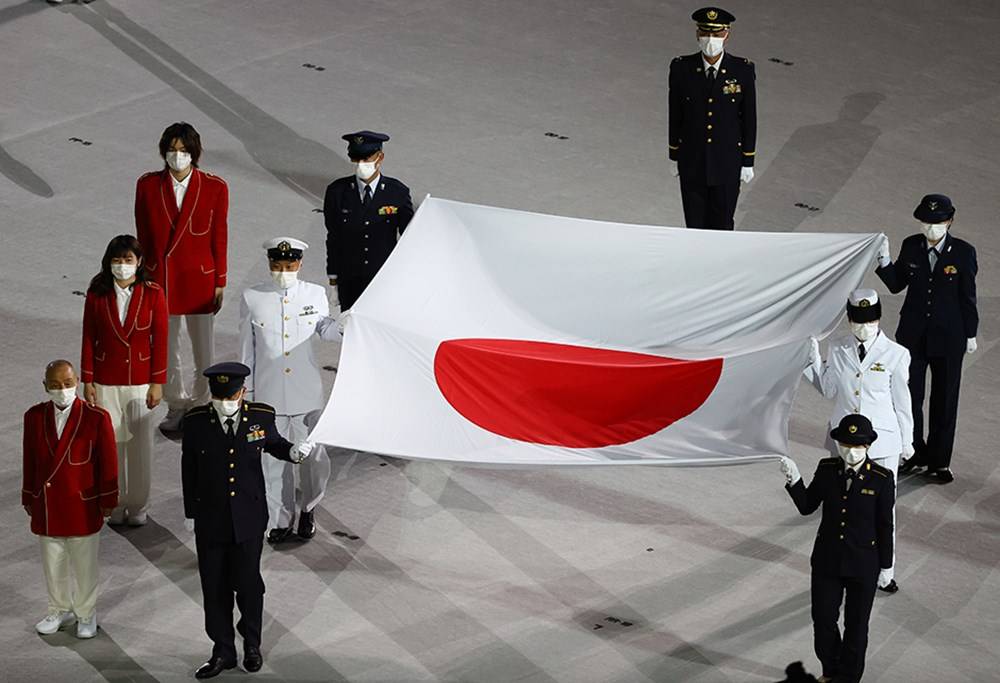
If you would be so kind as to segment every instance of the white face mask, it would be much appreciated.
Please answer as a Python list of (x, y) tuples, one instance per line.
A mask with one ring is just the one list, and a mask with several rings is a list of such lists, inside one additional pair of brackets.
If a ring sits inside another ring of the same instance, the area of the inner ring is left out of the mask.
[(171, 169), (177, 172), (184, 172), (191, 164), (191, 156), (188, 152), (171, 151), (166, 153), (166, 162)]
[(111, 273), (117, 280), (128, 280), (135, 276), (137, 269), (137, 265), (133, 264), (119, 263), (115, 263), (110, 266)]
[(932, 243), (935, 243), (942, 239), (948, 230), (949, 223), (931, 224), (923, 223), (921, 229), (927, 240)]
[(372, 178), (377, 171), (377, 162), (367, 162), (363, 161), (356, 164), (356, 176), (363, 181)]
[(855, 466), (862, 462), (867, 455), (867, 447), (861, 446), (850, 447), (843, 444), (838, 443), (837, 448), (840, 456), (848, 466)]
[(46, 390), (50, 398), (55, 405), (61, 409), (64, 409), (71, 404), (76, 397), (76, 387), (71, 388), (53, 389)]
[(297, 284), (298, 272), (281, 271), (270, 271), (271, 276), (274, 283), (279, 289), (287, 289)]
[(231, 416), (237, 413), (240, 408), (241, 400), (219, 399), (213, 398), (212, 401), (213, 405), (217, 411), (226, 416)]
[(720, 37), (703, 36), (698, 38), (698, 42), (701, 49), (702, 53), (708, 57), (715, 57), (723, 53), (723, 46), (725, 39)]
[(876, 336), (879, 329), (879, 324), (877, 320), (872, 322), (862, 323), (850, 322), (850, 327), (854, 335), (859, 341), (864, 342), (868, 341)]

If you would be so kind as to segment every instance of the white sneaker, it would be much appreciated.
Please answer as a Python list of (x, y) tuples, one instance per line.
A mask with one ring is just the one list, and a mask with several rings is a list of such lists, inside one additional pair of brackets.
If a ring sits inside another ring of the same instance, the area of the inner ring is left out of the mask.
[(124, 525), (126, 516), (125, 512), (125, 508), (121, 507), (114, 509), (106, 522), (110, 525)]
[(49, 614), (42, 620), (35, 625), (35, 628), (38, 633), (44, 635), (50, 635), (55, 633), (65, 626), (71, 625), (76, 621), (76, 617), (74, 613), (70, 611), (66, 611), (55, 614)]
[(130, 515), (127, 520), (127, 524), (134, 527), (138, 526), (142, 526), (146, 524), (148, 519), (147, 517), (147, 513), (144, 512), (133, 516)]
[(96, 613), (87, 619), (79, 618), (77, 625), (77, 637), (81, 639), (87, 639), (95, 637), (97, 634), (98, 626)]

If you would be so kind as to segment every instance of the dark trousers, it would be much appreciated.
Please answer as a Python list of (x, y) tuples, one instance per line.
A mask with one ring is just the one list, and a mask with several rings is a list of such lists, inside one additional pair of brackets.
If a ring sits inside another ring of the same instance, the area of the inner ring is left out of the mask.
[(341, 310), (344, 311), (350, 309), (373, 279), (366, 276), (351, 276), (344, 278), (338, 278), (338, 292)]
[(735, 183), (711, 186), (686, 180), (682, 177), (680, 183), (685, 222), (688, 228), (698, 228), (728, 230), (734, 230), (734, 214), (740, 190), (740, 183), (738, 177)]
[[(914, 424), (914, 449), (917, 462), (925, 464), (931, 469), (946, 468), (950, 466), (957, 421), (963, 353), (955, 353), (944, 356), (926, 357), (921, 344), (917, 349), (910, 348), (909, 386)], [(925, 439), (923, 404), (926, 391), (926, 378), (929, 367), (931, 377), (930, 398)]]
[(217, 543), (196, 539), (197, 556), (203, 596), (206, 633), (213, 642), (213, 655), (229, 660), (236, 660), (235, 637), (233, 625), (234, 594), (240, 613), (240, 618), (236, 626), (246, 646), (260, 647), (261, 639), (264, 585), (260, 570), (260, 560), (263, 543), (263, 533), (253, 539), (238, 543)]
[[(860, 681), (863, 673), (868, 639), (869, 620), (877, 585), (877, 575), (869, 578), (854, 578), (818, 575), (813, 571), (811, 583), (812, 617), (814, 629), (814, 647), (823, 669), (823, 675), (845, 683)], [(842, 638), (839, 626), (840, 605), (844, 603), (844, 630)]]

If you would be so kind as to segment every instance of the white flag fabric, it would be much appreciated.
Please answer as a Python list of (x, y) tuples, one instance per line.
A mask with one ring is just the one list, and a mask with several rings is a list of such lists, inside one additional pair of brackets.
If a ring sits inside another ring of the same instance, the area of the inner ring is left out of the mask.
[(310, 438), (321, 443), (400, 457), (496, 465), (606, 465), (635, 464), (712, 465), (750, 462), (786, 454), (788, 416), (801, 373), (808, 362), (809, 336), (826, 337), (838, 324), (850, 291), (860, 285), (884, 236), (877, 234), (816, 234), (710, 231), (632, 225), (544, 215), (426, 198), (386, 264), (350, 311), (335, 385), (326, 408)]

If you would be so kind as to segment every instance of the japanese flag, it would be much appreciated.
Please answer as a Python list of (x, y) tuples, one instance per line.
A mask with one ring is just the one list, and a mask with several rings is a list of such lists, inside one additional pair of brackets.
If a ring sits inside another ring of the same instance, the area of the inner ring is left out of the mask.
[(799, 377), (808, 361), (808, 337), (828, 335), (842, 315), (849, 292), (860, 284), (883, 238), (878, 234), (822, 234), (723, 232), (632, 225), (550, 216), (427, 198), (392, 255), (351, 310), (334, 390), (311, 439), (328, 444), (401, 457), (503, 465), (655, 464), (725, 464), (770, 458), (786, 453), (788, 416)]

